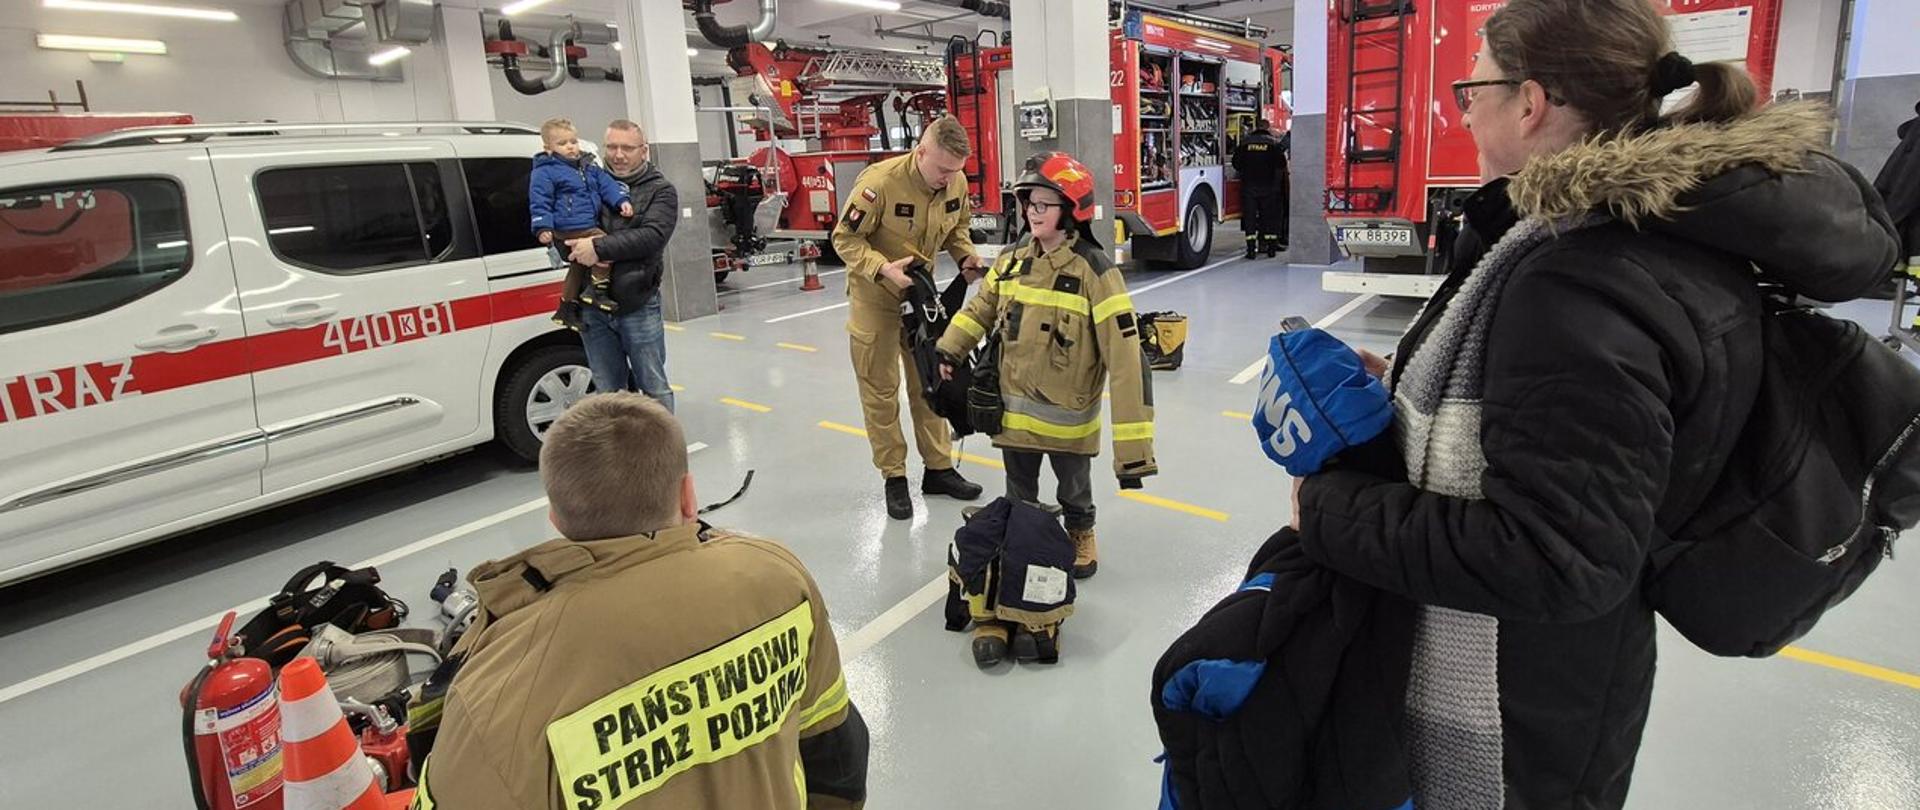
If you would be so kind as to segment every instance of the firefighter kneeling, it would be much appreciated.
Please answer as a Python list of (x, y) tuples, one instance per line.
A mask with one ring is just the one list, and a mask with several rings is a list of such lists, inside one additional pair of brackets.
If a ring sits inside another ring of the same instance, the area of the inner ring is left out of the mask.
[[(985, 338), (1000, 342), (984, 356), (997, 356), (1003, 412), (999, 425), (973, 425), (992, 436), (1005, 461), (1008, 499), (1037, 503), (1041, 461), (1048, 460), (1058, 480), (1057, 493), (1074, 550), (1072, 576), (1082, 580), (1098, 570), (1090, 464), (1099, 451), (1103, 391), (1111, 374), (1115, 468), (1122, 489), (1140, 488), (1143, 478), (1158, 473), (1152, 450), (1153, 434), (1151, 380), (1142, 354), (1137, 320), (1121, 273), (1092, 235), (1095, 189), (1091, 173), (1069, 154), (1054, 152), (1031, 157), (1014, 189), (1029, 232), (1000, 258), (980, 290), (939, 340), (943, 377)], [(1010, 627), (999, 620), (981, 621), (974, 630), (974, 656), (983, 666), (998, 662), (1007, 653)], [(1055, 647), (1060, 622), (1051, 619), (1036, 626), (1021, 625), (1015, 652)]]
[(868, 731), (848, 696), (828, 612), (812, 579), (791, 552), (774, 542), (706, 528), (699, 520), (681, 427), (661, 405), (640, 394), (620, 393), (590, 396), (569, 409), (547, 432), (539, 465), (554, 524), (565, 537), (477, 567), (470, 576), (480, 596), (480, 617), (453, 652), (458, 663), (436, 742), (422, 769), (414, 810), (561, 810), (672, 808), (690, 810), (859, 808), (865, 801)]

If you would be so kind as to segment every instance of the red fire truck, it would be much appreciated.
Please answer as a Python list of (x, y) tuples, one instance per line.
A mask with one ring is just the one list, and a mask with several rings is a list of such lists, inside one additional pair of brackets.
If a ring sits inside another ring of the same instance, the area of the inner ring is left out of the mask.
[[(1112, 5), (1109, 82), (1115, 119), (1114, 160), (1117, 242), (1131, 238), (1134, 256), (1188, 269), (1200, 266), (1210, 253), (1216, 223), (1239, 218), (1239, 182), (1229, 164), (1233, 148), (1262, 115), (1284, 131), (1290, 114), (1281, 96), (1289, 66), (1287, 55), (1260, 42), (1269, 33), (1260, 26), (1124, 1)], [(1013, 97), (1003, 75), (1012, 68), (1012, 49), (968, 47), (949, 54), (947, 107), (970, 129), (976, 148), (966, 167), (975, 208), (974, 229), (989, 236), (1011, 237), (1012, 197), (1008, 187), (1023, 161), (1025, 143), (1011, 135)]]
[[(1326, 211), (1335, 241), (1348, 256), (1364, 257), (1371, 269), (1397, 271), (1395, 275), (1329, 272), (1322, 283), (1326, 290), (1426, 296), (1438, 285), (1439, 264), (1459, 220), (1461, 202), (1480, 184), (1477, 151), (1452, 96), (1451, 83), (1469, 77), (1485, 21), (1506, 2), (1502, 0), (1333, 0), (1329, 21)], [(1666, 0), (1678, 50), (1695, 61), (1744, 61), (1766, 98), (1771, 84), (1778, 37), (1780, 0)]]

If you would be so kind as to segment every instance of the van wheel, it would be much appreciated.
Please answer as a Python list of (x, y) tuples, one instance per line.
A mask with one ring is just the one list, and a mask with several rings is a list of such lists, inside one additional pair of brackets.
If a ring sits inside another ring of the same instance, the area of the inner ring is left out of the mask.
[(526, 356), (502, 378), (495, 405), (496, 438), (513, 453), (530, 463), (537, 463), (541, 446), (547, 431), (565, 410), (595, 390), (583, 347), (575, 345), (557, 345), (537, 349)]
[(1212, 199), (1210, 193), (1195, 193), (1190, 201), (1182, 221), (1181, 231), (1176, 237), (1176, 256), (1173, 267), (1182, 270), (1191, 270), (1199, 268), (1210, 258), (1215, 228), (1215, 220)]

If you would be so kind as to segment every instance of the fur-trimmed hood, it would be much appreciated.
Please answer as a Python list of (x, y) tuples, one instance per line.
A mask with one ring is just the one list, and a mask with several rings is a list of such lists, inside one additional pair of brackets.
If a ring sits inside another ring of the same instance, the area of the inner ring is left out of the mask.
[(1508, 192), (1518, 214), (1557, 220), (1590, 211), (1603, 211), (1633, 227), (1699, 243), (1749, 259), (1769, 277), (1814, 298), (1837, 301), (1852, 298), (1884, 280), (1898, 259), (1899, 243), (1880, 197), (1858, 171), (1829, 154), (1833, 114), (1824, 104), (1775, 104), (1747, 118), (1726, 124), (1688, 124), (1662, 128), (1627, 137), (1591, 141), (1532, 160), (1514, 179)]

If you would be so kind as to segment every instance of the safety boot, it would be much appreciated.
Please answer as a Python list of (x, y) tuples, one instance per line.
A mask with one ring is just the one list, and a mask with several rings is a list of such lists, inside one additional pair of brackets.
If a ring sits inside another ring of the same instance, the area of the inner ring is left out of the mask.
[(1249, 239), (1246, 246), (1244, 259), (1252, 260), (1257, 258), (1257, 247), (1254, 240)]
[(1026, 626), (1019, 627), (1013, 638), (1011, 648), (1015, 660), (1021, 662), (1048, 664), (1057, 663), (1059, 658), (1058, 641), (1060, 623), (1056, 622), (1036, 627)]
[(927, 469), (923, 476), (922, 493), (932, 495), (946, 495), (962, 501), (973, 501), (981, 496), (983, 489), (980, 485), (969, 481), (956, 470), (950, 468), (941, 470)]
[(1087, 579), (1094, 575), (1098, 569), (1096, 540), (1094, 529), (1069, 530), (1068, 533), (1075, 546), (1075, 559), (1071, 573), (1074, 579)]
[(581, 305), (575, 301), (561, 301), (552, 319), (555, 324), (577, 332), (584, 332), (584, 319), (581, 313)]
[(610, 287), (610, 279), (593, 278), (591, 282), (579, 295), (579, 301), (583, 304), (594, 307), (610, 315), (618, 312), (619, 308), (618, 302), (611, 296)]
[(889, 516), (896, 520), (906, 520), (911, 518), (913, 514), (913, 506), (908, 487), (908, 481), (904, 476), (887, 478), (884, 487), (886, 505)]
[(994, 621), (976, 623), (972, 632), (971, 649), (976, 665), (984, 669), (992, 667), (1002, 662), (1007, 656), (1009, 648), (1009, 630), (1005, 623)]

